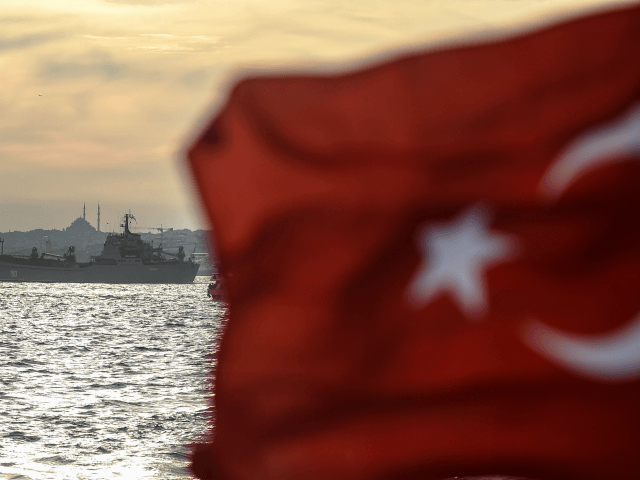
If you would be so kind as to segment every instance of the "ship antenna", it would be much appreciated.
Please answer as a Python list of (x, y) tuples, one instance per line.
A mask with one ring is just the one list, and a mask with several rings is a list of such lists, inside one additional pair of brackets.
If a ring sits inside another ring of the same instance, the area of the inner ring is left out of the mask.
[(126, 214), (125, 215), (125, 224), (123, 225), (125, 229), (125, 233), (128, 234), (130, 234), (131, 233), (128, 226), (129, 224), (129, 219), (131, 219), (137, 222), (137, 221), (134, 216), (130, 213)]

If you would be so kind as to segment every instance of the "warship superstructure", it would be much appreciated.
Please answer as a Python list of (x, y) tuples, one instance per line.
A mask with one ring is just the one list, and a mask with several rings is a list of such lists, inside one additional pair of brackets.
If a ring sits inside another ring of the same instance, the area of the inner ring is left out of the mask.
[[(65, 255), (55, 255), (47, 253), (38, 254), (37, 248), (33, 248), (30, 256), (5, 255), (0, 250), (0, 281), (67, 283), (105, 283), (116, 284), (139, 283), (164, 283), (168, 284), (191, 283), (197, 274), (200, 265), (191, 258), (185, 259), (184, 247), (180, 246), (176, 254), (163, 251), (161, 244), (156, 248), (149, 242), (142, 241), (140, 234), (130, 232), (129, 221), (136, 219), (130, 214), (126, 214), (122, 226), (123, 232), (119, 234), (112, 233), (107, 235), (101, 254), (91, 258), (90, 262), (76, 262), (75, 247), (69, 247)], [(174, 258), (167, 259), (166, 255)]]

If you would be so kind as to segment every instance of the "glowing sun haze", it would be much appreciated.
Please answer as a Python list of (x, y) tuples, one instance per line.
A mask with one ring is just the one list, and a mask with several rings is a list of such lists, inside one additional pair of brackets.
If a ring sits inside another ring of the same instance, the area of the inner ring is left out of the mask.
[(66, 227), (82, 213), (82, 202), (87, 202), (87, 219), (95, 226), (95, 209), (100, 201), (103, 223), (117, 224), (119, 216), (130, 208), (142, 225), (166, 224), (177, 228), (206, 228), (204, 220), (196, 214), (198, 202), (181, 175), (177, 154), (214, 102), (219, 102), (223, 84), (235, 67), (257, 66), (263, 68), (331, 62), (346, 62), (398, 47), (490, 28), (521, 24), (586, 7), (626, 2), (595, 0), (353, 0), (283, 0), (1, 0), (0, 13), (0, 231)]

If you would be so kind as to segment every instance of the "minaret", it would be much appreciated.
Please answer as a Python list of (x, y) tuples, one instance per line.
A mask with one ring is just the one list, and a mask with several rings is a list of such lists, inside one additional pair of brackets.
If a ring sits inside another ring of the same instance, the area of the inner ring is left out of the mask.
[(100, 232), (100, 206), (98, 202), (98, 209), (97, 226), (97, 231)]
[(86, 203), (85, 201), (83, 208), (83, 219), (86, 220)]

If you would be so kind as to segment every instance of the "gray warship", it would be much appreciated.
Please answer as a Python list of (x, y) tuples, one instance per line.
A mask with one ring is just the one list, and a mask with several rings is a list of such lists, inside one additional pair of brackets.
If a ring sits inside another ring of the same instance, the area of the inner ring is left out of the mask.
[[(76, 262), (75, 247), (69, 247), (65, 255), (38, 254), (37, 248), (33, 248), (30, 256), (5, 255), (3, 251), (4, 243), (0, 252), (0, 281), (23, 282), (69, 283), (140, 284), (144, 283), (177, 284), (192, 283), (197, 274), (200, 265), (191, 258), (185, 260), (184, 248), (180, 246), (177, 255), (162, 251), (162, 246), (154, 248), (150, 242), (143, 241), (140, 235), (129, 231), (129, 221), (136, 219), (130, 214), (126, 214), (122, 226), (123, 232), (119, 234), (112, 233), (107, 235), (101, 255), (92, 257), (89, 262)], [(173, 257), (167, 260), (166, 255)]]

